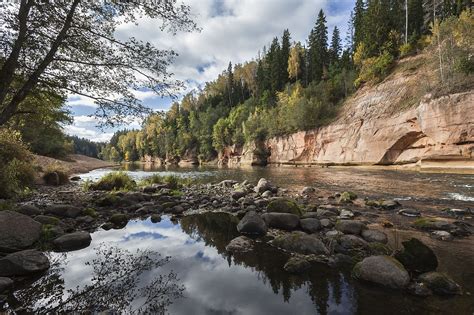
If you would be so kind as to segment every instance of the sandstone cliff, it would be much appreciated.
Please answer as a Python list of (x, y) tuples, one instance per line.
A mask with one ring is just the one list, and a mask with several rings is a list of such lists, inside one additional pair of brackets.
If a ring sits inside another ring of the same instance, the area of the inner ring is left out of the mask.
[(437, 97), (428, 93), (436, 83), (436, 73), (428, 71), (422, 55), (402, 61), (394, 72), (380, 84), (361, 88), (345, 102), (337, 119), (329, 125), (320, 128), (271, 139), (261, 144), (248, 144), (241, 148), (229, 148), (221, 155), (222, 161), (230, 165), (283, 164), (324, 164), (385, 165), (414, 163), (426, 165), (448, 167), (455, 166), (474, 169), (474, 90), (470, 89), (464, 92)]

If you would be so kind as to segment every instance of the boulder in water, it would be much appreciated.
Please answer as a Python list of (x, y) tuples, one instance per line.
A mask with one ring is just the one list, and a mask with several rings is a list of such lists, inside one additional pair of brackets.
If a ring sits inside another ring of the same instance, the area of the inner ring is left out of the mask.
[(37, 273), (42, 272), (49, 269), (50, 265), (49, 260), (42, 252), (35, 250), (26, 250), (10, 254), (0, 259), (0, 276), (8, 277), (15, 276), (24, 276)]
[(410, 280), (409, 274), (402, 264), (392, 257), (388, 256), (370, 256), (355, 265), (353, 272), (353, 276), (358, 279), (378, 284), (387, 287), (397, 289), (403, 289), (409, 284)]
[(300, 221), (298, 216), (290, 213), (266, 213), (262, 215), (262, 218), (269, 227), (279, 229), (291, 231), (296, 229), (299, 225)]
[(91, 242), (91, 237), (89, 233), (84, 231), (80, 231), (61, 236), (57, 238), (53, 241), (53, 244), (58, 251), (62, 252), (78, 250), (89, 246)]
[(0, 211), (0, 251), (11, 252), (16, 251), (30, 247), (37, 241), (39, 240), (41, 233), (41, 224), (27, 216), (20, 213), (6, 210), (7, 211)]
[(416, 273), (423, 273), (436, 270), (438, 263), (437, 257), (431, 249), (416, 238), (413, 238), (409, 240), (402, 242), (404, 249), (396, 254), (395, 257), (397, 260), (401, 262), (408, 271)]
[(257, 235), (265, 235), (267, 232), (267, 226), (264, 220), (254, 211), (248, 211), (245, 215), (240, 221), (237, 226), (237, 230), (242, 234)]

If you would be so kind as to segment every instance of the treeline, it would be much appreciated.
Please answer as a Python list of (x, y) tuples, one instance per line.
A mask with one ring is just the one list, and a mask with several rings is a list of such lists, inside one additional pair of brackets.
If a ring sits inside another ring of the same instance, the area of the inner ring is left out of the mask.
[[(230, 62), (228, 67), (215, 81), (206, 83), (202, 91), (185, 95), (181, 102), (173, 104), (168, 112), (154, 113), (145, 120), (142, 129), (117, 132), (102, 152), (102, 157), (107, 159), (133, 161), (148, 155), (168, 159), (178, 156), (198, 155), (200, 160), (209, 160), (215, 158), (221, 150), (228, 146), (240, 146), (247, 142), (264, 140), (271, 137), (314, 128), (329, 122), (337, 115), (339, 104), (361, 84), (375, 82), (384, 78), (398, 58), (415, 53), (430, 45), (440, 47), (442, 40), (439, 35), (447, 37), (453, 29), (447, 30), (450, 21), (459, 21), (455, 17), (465, 10), (468, 27), (472, 20), (470, 1), (446, 1), (433, 7), (432, 1), (408, 0), (408, 17), (407, 21), (404, 2), (389, 0), (357, 0), (349, 22), (349, 29), (344, 49), (339, 30), (336, 26), (329, 35), (325, 13), (320, 11), (305, 43), (293, 42), (289, 31), (285, 30), (280, 38), (275, 37), (268, 47), (264, 47), (255, 60), (233, 66)], [(472, 73), (472, 59), (469, 54), (469, 49), (461, 44), (455, 45), (460, 57), (466, 59), (460, 70)], [(432, 42), (435, 36), (438, 43)]]

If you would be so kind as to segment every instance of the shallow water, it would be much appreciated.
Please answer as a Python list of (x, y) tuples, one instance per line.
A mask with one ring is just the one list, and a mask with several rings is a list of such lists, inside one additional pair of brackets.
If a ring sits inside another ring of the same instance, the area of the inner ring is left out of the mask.
[[(178, 222), (173, 222), (165, 216), (160, 223), (154, 224), (148, 220), (131, 222), (123, 229), (106, 231), (100, 230), (92, 234), (92, 244), (89, 248), (65, 254), (51, 253), (51, 259), (58, 262), (47, 275), (22, 291), (15, 293), (21, 305), (44, 311), (55, 305), (50, 296), (68, 296), (67, 290), (78, 290), (91, 282), (94, 273), (92, 267), (101, 264), (100, 260), (91, 266), (85, 263), (97, 258), (95, 248), (105, 243), (108, 248), (126, 249), (131, 252), (148, 249), (159, 253), (163, 256), (171, 256), (171, 260), (163, 266), (146, 271), (138, 278), (137, 287), (146, 286), (156, 275), (166, 275), (172, 270), (177, 274), (178, 284), (185, 287), (182, 297), (174, 300), (168, 308), (169, 314), (471, 314), (474, 309), (474, 300), (467, 295), (451, 298), (430, 297), (425, 299), (406, 295), (398, 292), (355, 282), (348, 271), (331, 269), (324, 265), (316, 265), (301, 277), (289, 274), (282, 269), (288, 255), (264, 243), (258, 243), (254, 252), (232, 256), (225, 251), (225, 247), (231, 239), (237, 236), (236, 219), (226, 213), (210, 213), (202, 215), (194, 215), (183, 218)], [(453, 277), (463, 285), (465, 290), (472, 290), (473, 270), (465, 268), (452, 268)], [(463, 253), (456, 253), (466, 267), (473, 264), (472, 258), (463, 257)], [(445, 249), (435, 248), (440, 260), (444, 261)], [(129, 292), (118, 289), (119, 294), (125, 294), (121, 297), (125, 301)], [(138, 298), (130, 303), (135, 308), (143, 298)], [(119, 306), (115, 311), (124, 312)], [(105, 279), (111, 275), (107, 272)]]
[[(364, 197), (379, 198), (389, 197), (407, 201), (427, 206), (435, 206), (439, 208), (448, 207), (474, 207), (474, 175), (465, 174), (425, 173), (410, 171), (387, 170), (364, 168), (338, 167), (326, 168), (314, 167), (310, 168), (300, 167), (286, 167), (220, 168), (207, 166), (203, 167), (157, 167), (147, 164), (124, 164), (121, 169), (127, 171), (136, 179), (142, 179), (154, 173), (162, 175), (173, 175), (192, 178), (201, 182), (218, 182), (225, 179), (233, 179), (239, 181), (248, 180), (255, 183), (262, 177), (267, 178), (280, 187), (299, 189), (305, 186), (313, 186), (321, 190), (333, 192), (349, 190), (355, 192)], [(109, 169), (100, 169), (81, 175), (82, 178), (95, 180), (112, 170)]]

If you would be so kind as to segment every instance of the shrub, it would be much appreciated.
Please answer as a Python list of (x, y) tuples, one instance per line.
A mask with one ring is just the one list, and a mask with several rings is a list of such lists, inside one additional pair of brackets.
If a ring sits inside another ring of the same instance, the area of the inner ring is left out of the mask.
[(400, 56), (403, 57), (411, 55), (413, 52), (414, 54), (414, 48), (411, 43), (407, 43), (402, 45), (401, 45), (399, 49), (400, 51)]
[(106, 191), (119, 190), (131, 190), (136, 188), (136, 183), (127, 173), (120, 171), (112, 172), (107, 174), (101, 178), (98, 182), (88, 185), (89, 190), (102, 190)]
[(177, 176), (172, 175), (162, 176), (158, 174), (153, 174), (153, 175), (144, 179), (141, 184), (143, 185), (162, 184), (166, 184), (168, 188), (175, 190), (191, 182), (187, 179), (184, 179)]
[(0, 198), (11, 198), (24, 191), (33, 184), (35, 173), (31, 164), (32, 156), (25, 144), (22, 141), (19, 133), (9, 129), (0, 128)]
[(385, 52), (380, 55), (381, 56), (368, 58), (362, 61), (362, 66), (358, 77), (355, 83), (357, 86), (365, 82), (376, 82), (382, 80), (388, 73), (390, 69), (393, 64), (394, 60), (393, 56), (389, 52)]

